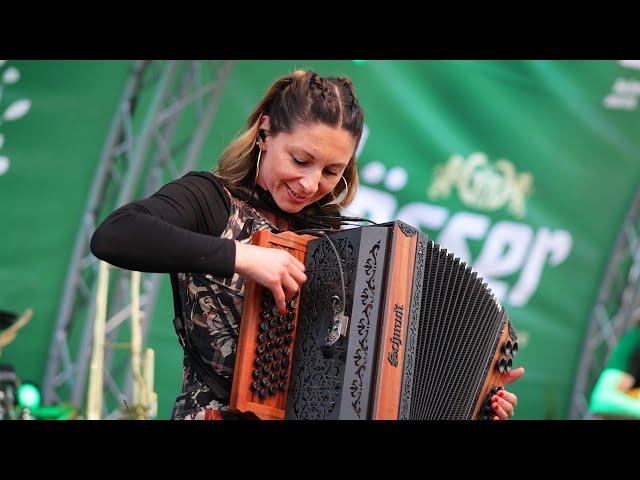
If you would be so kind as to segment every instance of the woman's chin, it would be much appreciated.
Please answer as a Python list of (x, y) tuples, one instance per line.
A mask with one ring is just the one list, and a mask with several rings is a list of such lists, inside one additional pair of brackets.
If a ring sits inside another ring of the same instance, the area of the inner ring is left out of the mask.
[(293, 202), (288, 199), (283, 200), (281, 199), (275, 198), (276, 203), (280, 209), (285, 212), (293, 214), (298, 213), (303, 209), (310, 203), (306, 202)]

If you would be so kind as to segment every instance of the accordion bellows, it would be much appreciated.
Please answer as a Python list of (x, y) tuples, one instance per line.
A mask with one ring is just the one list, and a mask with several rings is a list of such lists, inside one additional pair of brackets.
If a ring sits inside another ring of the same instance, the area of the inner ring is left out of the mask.
[[(264, 373), (274, 373), (255, 368), (260, 349), (258, 319), (267, 320), (269, 306), (262, 288), (247, 288), (234, 377), (231, 407), (241, 411), (252, 411), (262, 418), (313, 419), (478, 419), (493, 417), (490, 397), (501, 388), (517, 351), (516, 335), (508, 316), (482, 279), (454, 255), (428, 239), (426, 235), (400, 221), (387, 224), (351, 229), (308, 240), (304, 256), (307, 278), (299, 297), (296, 311), (288, 314), (296, 322), (288, 340), (292, 341), (291, 360), (286, 373), (278, 376), (280, 389), (269, 395)], [(274, 236), (291, 238), (291, 233), (275, 235), (266, 233), (257, 243), (277, 246)], [(266, 415), (259, 412), (261, 404), (278, 405)], [(279, 315), (275, 314), (272, 322), (277, 329)], [(247, 309), (247, 303), (261, 306)]]

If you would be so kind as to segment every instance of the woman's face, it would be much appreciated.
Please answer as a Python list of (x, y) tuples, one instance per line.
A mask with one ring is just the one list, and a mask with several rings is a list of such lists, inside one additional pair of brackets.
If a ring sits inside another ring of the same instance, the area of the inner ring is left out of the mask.
[[(268, 135), (265, 141), (259, 142), (262, 150), (258, 179), (258, 184), (271, 193), (278, 206), (285, 212), (295, 213), (320, 199), (333, 190), (341, 179), (344, 170), (355, 151), (355, 139), (349, 132), (339, 127), (334, 127), (317, 123), (309, 125), (302, 125), (289, 132), (280, 132)], [(262, 128), (268, 129), (268, 118), (263, 118)]]

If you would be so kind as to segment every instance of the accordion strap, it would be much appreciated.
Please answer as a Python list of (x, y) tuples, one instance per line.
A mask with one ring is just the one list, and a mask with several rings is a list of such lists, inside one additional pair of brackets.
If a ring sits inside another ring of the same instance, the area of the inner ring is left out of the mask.
[(228, 404), (230, 397), (231, 383), (228, 378), (223, 377), (206, 365), (198, 355), (186, 332), (183, 319), (182, 306), (178, 290), (177, 279), (174, 274), (170, 274), (174, 299), (174, 307), (175, 315), (173, 321), (174, 327), (184, 351), (188, 358), (190, 364), (195, 370), (199, 378), (209, 389), (214, 398), (223, 404)]

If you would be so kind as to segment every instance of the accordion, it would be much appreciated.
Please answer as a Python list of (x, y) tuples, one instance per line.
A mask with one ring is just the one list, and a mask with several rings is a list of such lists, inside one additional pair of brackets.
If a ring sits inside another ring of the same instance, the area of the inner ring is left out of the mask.
[(477, 273), (423, 233), (400, 221), (390, 223), (349, 229), (317, 236), (261, 231), (251, 240), (255, 245), (285, 249), (305, 264), (307, 279), (298, 295), (287, 303), (287, 313), (283, 316), (275, 307), (271, 292), (252, 281), (247, 281), (229, 408), (265, 419), (492, 419), (491, 397), (502, 388), (517, 351), (517, 337), (508, 315)]

